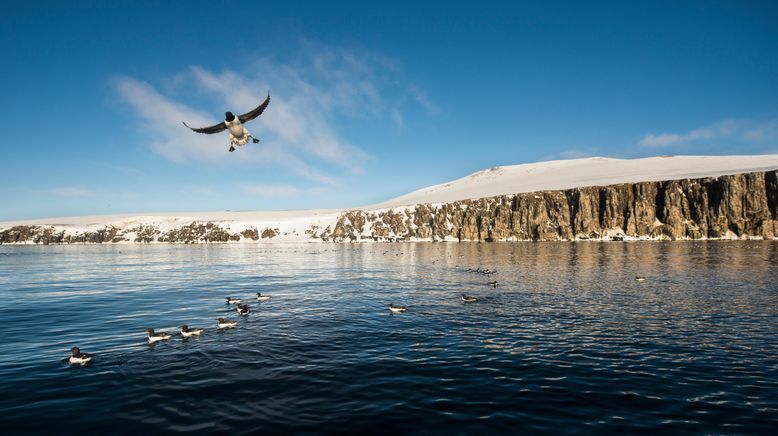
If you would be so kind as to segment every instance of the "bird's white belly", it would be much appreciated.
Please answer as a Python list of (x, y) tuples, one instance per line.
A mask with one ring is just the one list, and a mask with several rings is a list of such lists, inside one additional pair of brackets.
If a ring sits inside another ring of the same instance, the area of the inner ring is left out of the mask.
[(230, 136), (231, 141), (239, 145), (243, 145), (247, 143), (249, 139), (249, 133), (241, 123), (237, 120), (229, 124), (228, 129)]
[(182, 338), (183, 337), (198, 336), (202, 334), (203, 330), (191, 330), (187, 332), (181, 331)]

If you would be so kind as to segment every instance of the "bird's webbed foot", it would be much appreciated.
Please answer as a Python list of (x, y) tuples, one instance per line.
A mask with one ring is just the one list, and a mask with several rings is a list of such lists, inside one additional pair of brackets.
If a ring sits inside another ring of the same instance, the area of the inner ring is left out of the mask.
[(234, 152), (235, 151), (235, 147), (231, 145), (228, 151), (230, 152)]
[(260, 141), (260, 140), (254, 137), (252, 137), (252, 140), (254, 144), (259, 143)]

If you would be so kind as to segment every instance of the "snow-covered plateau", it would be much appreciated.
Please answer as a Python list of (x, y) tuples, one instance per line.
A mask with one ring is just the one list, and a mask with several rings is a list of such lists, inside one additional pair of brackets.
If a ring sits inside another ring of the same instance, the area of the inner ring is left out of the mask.
[(54, 218), (0, 223), (0, 243), (35, 244), (68, 243), (183, 243), (299, 241), (414, 241), (591, 240), (677, 239), (775, 239), (778, 234), (778, 155), (752, 156), (672, 156), (637, 159), (587, 158), (495, 167), (477, 172), (457, 180), (421, 189), (379, 204), (350, 209), (277, 211), (165, 213)]

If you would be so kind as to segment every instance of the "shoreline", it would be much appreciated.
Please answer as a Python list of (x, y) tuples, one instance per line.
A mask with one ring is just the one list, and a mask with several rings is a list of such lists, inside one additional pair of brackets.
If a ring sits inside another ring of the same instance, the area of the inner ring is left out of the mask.
[[(610, 172), (597, 180), (629, 179), (634, 175), (624, 168), (667, 161), (672, 172), (695, 161), (697, 166), (685, 167), (688, 174), (700, 171), (699, 166), (714, 161), (719, 167), (734, 158), (733, 166), (778, 166), (778, 155), (773, 156), (649, 158), (627, 161), (615, 159), (593, 158), (491, 168), (449, 183), (426, 188), (385, 203), (364, 208), (279, 211), (201, 212), (166, 215), (154, 214), (93, 216), (0, 222), (0, 244), (82, 244), (214, 243), (319, 242), (555, 241), (706, 240), (778, 240), (778, 169), (714, 176), (582, 186), (524, 192), (526, 186), (546, 186), (549, 179), (566, 176), (565, 183), (588, 181), (606, 165)], [(413, 198), (426, 201), (404, 206), (386, 206)], [(508, 192), (509, 193), (471, 198), (471, 193)], [(445, 198), (461, 198), (453, 201), (431, 201)]]

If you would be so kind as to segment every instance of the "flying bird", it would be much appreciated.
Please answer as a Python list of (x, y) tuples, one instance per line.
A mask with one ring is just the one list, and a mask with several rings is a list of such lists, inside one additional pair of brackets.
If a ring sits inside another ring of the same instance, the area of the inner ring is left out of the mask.
[(264, 112), (268, 105), (270, 100), (270, 95), (268, 91), (268, 97), (258, 106), (252, 110), (242, 115), (236, 116), (231, 112), (226, 112), (224, 121), (209, 127), (199, 128), (194, 128), (183, 122), (186, 127), (198, 133), (209, 134), (219, 133), (225, 130), (229, 132), (230, 145), (229, 152), (235, 151), (235, 146), (241, 146), (246, 144), (250, 139), (255, 143), (260, 143), (259, 139), (252, 136), (244, 126), (244, 124), (256, 118)]

